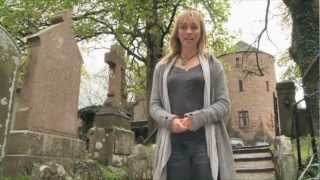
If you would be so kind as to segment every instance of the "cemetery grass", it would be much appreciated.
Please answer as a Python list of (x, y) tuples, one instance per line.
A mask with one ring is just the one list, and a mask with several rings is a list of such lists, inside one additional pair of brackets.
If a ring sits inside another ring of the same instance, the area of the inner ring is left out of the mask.
[[(311, 141), (311, 137), (309, 136), (302, 136), (304, 137), (300, 137), (300, 146), (301, 154), (302, 164), (304, 165), (308, 164), (309, 160), (313, 153), (312, 150)], [(293, 152), (296, 159), (298, 160), (297, 149), (297, 144), (295, 138), (292, 142), (293, 146)]]
[[(301, 156), (302, 162), (302, 169), (298, 171), (298, 176), (307, 168), (308, 168), (305, 174), (302, 178), (301, 180), (314, 179), (312, 178), (320, 179), (320, 167), (319, 162), (317, 163), (315, 159), (309, 167), (306, 166), (310, 163), (309, 162), (313, 154), (311, 143), (311, 137), (309, 136), (303, 136), (305, 137), (300, 137)], [(293, 140), (293, 151), (296, 159), (298, 162), (297, 148), (296, 144), (296, 140)], [(316, 139), (317, 145), (319, 147), (320, 140), (320, 137)]]

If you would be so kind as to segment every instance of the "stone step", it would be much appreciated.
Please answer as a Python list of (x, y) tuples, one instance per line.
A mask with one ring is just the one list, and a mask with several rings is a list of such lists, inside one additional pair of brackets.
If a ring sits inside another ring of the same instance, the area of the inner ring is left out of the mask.
[(250, 161), (267, 160), (272, 160), (272, 156), (273, 157), (271, 152), (263, 152), (259, 153), (249, 153), (245, 154), (245, 153), (238, 154), (234, 154), (234, 157), (235, 161)]
[(237, 175), (236, 180), (276, 180), (276, 176), (274, 172), (261, 172), (259, 173), (237, 173)]
[(272, 160), (260, 160), (258, 161), (236, 161), (235, 163), (235, 167), (237, 172), (265, 172), (274, 171), (274, 164)]
[(273, 173), (275, 172), (275, 168), (271, 168), (272, 167), (268, 168), (251, 168), (253, 169), (247, 168), (237, 168), (236, 171), (238, 173), (249, 173), (253, 174), (267, 172)]
[(235, 154), (250, 153), (255, 153), (266, 152), (270, 152), (270, 148), (268, 146), (266, 147), (246, 147), (233, 149), (233, 153)]

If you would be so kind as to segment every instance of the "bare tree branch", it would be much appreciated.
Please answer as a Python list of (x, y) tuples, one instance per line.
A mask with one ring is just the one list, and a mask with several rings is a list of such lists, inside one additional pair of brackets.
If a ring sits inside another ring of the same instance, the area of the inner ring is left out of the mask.
[(259, 63), (258, 53), (259, 53), (260, 46), (260, 42), (262, 37), (265, 31), (266, 33), (268, 26), (268, 17), (270, 4), (270, 0), (267, 0), (267, 4), (265, 16), (265, 25), (264, 27), (258, 36), (256, 40), (257, 44), (256, 52), (255, 52), (257, 67), (260, 74), (260, 76), (264, 76), (264, 74)]
[(135, 53), (127, 46), (125, 44), (119, 36), (112, 27), (111, 30), (115, 36), (115, 37), (121, 46), (127, 51), (128, 55), (130, 55), (143, 62), (144, 63), (146, 63), (146, 59), (142, 57), (139, 56)]
[(176, 17), (177, 10), (180, 4), (181, 0), (177, 2), (178, 3), (174, 5), (173, 9), (168, 25), (164, 28), (163, 28), (161, 37), (162, 41), (162, 45), (163, 44), (164, 38), (169, 32), (174, 20), (175, 15)]

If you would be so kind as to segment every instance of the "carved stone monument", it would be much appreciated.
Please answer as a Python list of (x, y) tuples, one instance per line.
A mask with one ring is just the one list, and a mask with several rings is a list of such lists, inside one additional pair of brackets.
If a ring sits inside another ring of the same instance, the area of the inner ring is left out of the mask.
[(126, 103), (126, 98), (124, 95), (124, 70), (123, 66), (124, 62), (124, 57), (122, 49), (118, 45), (113, 45), (110, 52), (105, 55), (105, 61), (109, 66), (110, 71), (108, 96), (103, 106), (96, 114), (93, 125), (88, 134), (89, 142), (89, 151), (92, 157), (101, 163), (106, 165), (121, 166), (126, 163), (129, 155), (134, 144), (134, 134), (131, 130), (130, 119), (127, 114), (123, 111), (123, 107)]
[(120, 105), (125, 105), (126, 103), (126, 97), (124, 93), (125, 78), (124, 63), (124, 52), (122, 48), (118, 45), (114, 44), (111, 48), (110, 52), (105, 54), (105, 61), (109, 66), (110, 75), (109, 78), (109, 88), (108, 92), (107, 97), (112, 99), (111, 100), (112, 104), (117, 106)]
[(129, 117), (125, 114), (121, 106), (125, 105), (126, 101), (126, 97), (124, 95), (124, 70), (123, 66), (124, 62), (124, 53), (122, 49), (117, 45), (112, 45), (110, 52), (105, 54), (105, 61), (109, 66), (110, 73), (109, 80), (109, 87), (107, 99), (104, 105), (96, 115), (94, 122), (94, 127), (110, 128), (113, 126), (121, 127), (126, 129), (130, 129)]
[(71, 12), (65, 12), (52, 21), (53, 25), (31, 36), (26, 40), (30, 48), (28, 62), (28, 69), (23, 87), (21, 91), (16, 97), (15, 108), (14, 107), (15, 114), (13, 118), (6, 152), (4, 171), (6, 175), (15, 175), (20, 173), (25, 169), (30, 167), (31, 163), (50, 160), (67, 165), (71, 163), (76, 158), (80, 158), (85, 145), (77, 137), (77, 131), (79, 124), (77, 112), (80, 81), (80, 70), (82, 62), (82, 58), (72, 32)]

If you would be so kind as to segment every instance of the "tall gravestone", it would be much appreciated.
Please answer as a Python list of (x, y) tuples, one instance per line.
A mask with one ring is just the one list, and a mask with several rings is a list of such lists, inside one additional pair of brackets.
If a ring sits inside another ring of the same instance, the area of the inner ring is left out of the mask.
[(10, 122), (12, 116), (13, 98), (16, 75), (17, 69), (19, 62), (20, 58), (20, 54), (18, 49), (14, 42), (5, 30), (5, 29), (0, 26), (0, 150), (1, 156), (0, 161), (2, 162), (4, 158), (5, 154), (5, 150), (7, 142)]
[(113, 126), (121, 127), (126, 129), (130, 129), (129, 118), (123, 111), (123, 105), (125, 105), (126, 101), (124, 94), (124, 53), (120, 46), (114, 44), (111, 48), (110, 52), (105, 54), (105, 61), (109, 66), (110, 75), (109, 76), (109, 87), (108, 92), (107, 99), (103, 106), (96, 115), (94, 122), (94, 127), (110, 128)]
[(73, 159), (81, 157), (81, 151), (84, 147), (82, 142), (77, 137), (77, 131), (79, 122), (77, 113), (78, 109), (78, 101), (80, 81), (80, 71), (82, 60), (80, 52), (73, 36), (71, 14), (70, 12), (65, 12), (53, 19), (51, 26), (29, 37), (27, 40), (29, 46), (28, 69), (21, 93), (17, 95), (14, 111), (15, 115), (12, 120), (12, 124), (7, 147), (5, 160), (4, 173), (10, 175), (15, 175), (29, 167), (31, 163), (52, 160), (66, 165), (72, 163)]
[(125, 79), (124, 60), (124, 52), (120, 45), (114, 44), (111, 48), (110, 52), (105, 54), (105, 61), (109, 66), (110, 75), (109, 78), (109, 88), (108, 92), (107, 97), (111, 99), (113, 105), (125, 105), (126, 103), (126, 98), (124, 92)]
[(88, 134), (89, 140), (89, 151), (92, 156), (92, 158), (97, 160), (101, 163), (107, 165), (121, 166), (127, 162), (127, 159), (131, 152), (134, 142), (134, 133), (130, 129), (130, 119), (123, 110), (123, 107), (126, 103), (126, 99), (124, 95), (124, 54), (122, 49), (117, 45), (113, 45), (110, 52), (105, 54), (105, 61), (109, 66), (109, 72), (110, 70), (108, 97), (104, 104), (96, 114), (93, 125)]

